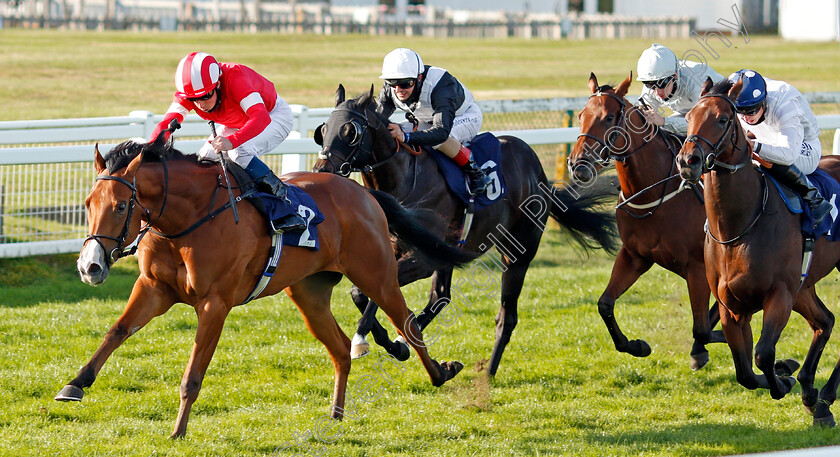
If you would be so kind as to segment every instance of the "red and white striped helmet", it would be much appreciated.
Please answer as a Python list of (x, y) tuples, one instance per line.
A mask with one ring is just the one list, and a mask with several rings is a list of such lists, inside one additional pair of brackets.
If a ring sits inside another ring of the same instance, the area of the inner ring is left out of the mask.
[(182, 59), (179, 64), (176, 71), (175, 80), (177, 95), (189, 98), (198, 98), (206, 94), (215, 88), (221, 74), (221, 70), (220, 66), (214, 57), (206, 53), (200, 52), (193, 52)]

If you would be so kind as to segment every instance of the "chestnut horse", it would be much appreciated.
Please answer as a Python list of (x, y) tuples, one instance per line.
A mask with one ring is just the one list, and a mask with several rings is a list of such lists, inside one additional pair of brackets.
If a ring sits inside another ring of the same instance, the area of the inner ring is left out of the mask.
[(703, 367), (710, 359), (705, 344), (724, 341), (721, 331), (711, 332), (720, 317), (716, 307), (709, 307), (710, 290), (705, 277), (705, 267), (703, 258), (705, 209), (698, 193), (683, 185), (678, 175), (674, 159), (681, 145), (681, 139), (647, 122), (645, 116), (625, 98), (633, 74), (615, 88), (609, 85), (599, 86), (595, 75), (591, 74), (588, 83), (591, 95), (579, 118), (581, 133), (568, 159), (570, 170), (577, 181), (585, 183), (592, 180), (600, 168), (615, 160), (615, 167), (621, 190), (620, 202), (616, 209), (616, 219), (622, 245), (617, 255), (609, 281), (598, 302), (598, 309), (617, 350), (638, 357), (647, 357), (651, 352), (650, 346), (642, 339), (628, 340), (617, 323), (614, 314), (615, 302), (626, 291), (655, 263), (686, 280), (694, 323), (690, 367), (695, 370)]
[[(612, 194), (604, 187), (591, 189), (557, 188), (546, 177), (538, 157), (531, 147), (519, 138), (504, 135), (498, 139), (501, 144), (501, 162), (507, 193), (492, 205), (477, 210), (463, 246), (472, 251), (483, 252), (494, 246), (501, 252), (501, 303), (496, 319), (495, 343), (486, 369), (490, 377), (495, 375), (504, 351), (518, 322), (518, 301), (528, 268), (536, 253), (549, 215), (558, 222), (584, 250), (601, 247), (610, 252), (615, 250), (616, 239), (613, 216), (602, 211), (603, 205)], [(322, 145), (321, 158), (315, 165), (315, 171), (347, 173), (352, 170), (361, 171), (366, 186), (390, 193), (408, 207), (428, 210), (443, 217), (445, 223), (429, 222), (430, 230), (452, 242), (458, 242), (466, 206), (447, 186), (435, 159), (428, 153), (416, 154), (394, 140), (387, 128), (389, 121), (376, 113), (373, 89), (356, 99), (346, 100), (343, 85), (336, 92), (336, 107), (328, 121), (316, 131), (316, 141)], [(432, 276), (430, 301), (418, 318), (422, 330), (450, 302), (452, 269), (435, 269), (417, 261), (413, 253), (401, 250), (398, 264), (400, 286)], [(385, 331), (375, 319), (376, 303), (355, 290), (353, 300), (363, 313), (357, 332), (358, 340), (371, 330), (377, 343), (399, 358), (399, 344), (391, 344)], [(541, 204), (543, 211), (534, 211), (534, 203)]]
[[(715, 85), (707, 78), (700, 100), (688, 114), (688, 136), (678, 156), (681, 177), (695, 183), (705, 174), (705, 203), (708, 219), (705, 253), (707, 279), (719, 305), (722, 327), (733, 356), (738, 382), (749, 389), (768, 388), (773, 399), (780, 399), (790, 391), (796, 382), (791, 376), (799, 364), (791, 360), (776, 362), (776, 344), (794, 309), (808, 321), (814, 332), (813, 339), (797, 379), (801, 383), (803, 404), (814, 417), (814, 425), (835, 425), (829, 408), (835, 399), (840, 377), (840, 364), (836, 365), (825, 386), (818, 392), (814, 386), (815, 373), (821, 354), (833, 328), (834, 317), (816, 294), (815, 284), (840, 264), (840, 243), (821, 238), (816, 241), (809, 273), (801, 285), (801, 269), (803, 250), (800, 215), (790, 213), (773, 185), (751, 162), (751, 148), (736, 114), (734, 102), (742, 88), (742, 83), (725, 80)], [(755, 364), (764, 376), (755, 374), (752, 367), (753, 356), (751, 318), (757, 311), (763, 311), (763, 323), (759, 340), (755, 347)], [(840, 157), (823, 157), (819, 166), (837, 179), (840, 175)]]
[[(140, 273), (122, 315), (110, 329), (98, 350), (72, 381), (55, 399), (81, 401), (85, 388), (91, 386), (106, 360), (126, 339), (179, 301), (194, 306), (198, 320), (195, 343), (180, 386), (180, 406), (172, 437), (180, 437), (186, 433), (188, 417), (221, 334), (227, 314), (250, 295), (267, 264), (272, 239), (263, 216), (250, 204), (239, 204), (239, 224), (216, 195), (225, 195), (218, 163), (198, 162), (195, 155), (185, 156), (161, 140), (147, 144), (128, 141), (117, 146), (105, 159), (96, 151), (95, 164), (98, 175), (86, 202), (90, 233), (77, 261), (82, 281), (94, 285), (104, 282), (114, 259), (126, 255), (125, 244), (140, 236), (138, 252)], [(386, 194), (369, 191), (351, 180), (328, 174), (297, 173), (284, 178), (308, 192), (326, 218), (318, 226), (320, 249), (285, 246), (280, 262), (261, 298), (284, 290), (299, 309), (310, 332), (327, 348), (336, 371), (331, 416), (341, 419), (350, 367), (350, 342), (330, 312), (331, 291), (344, 275), (380, 304), (399, 331), (413, 345), (435, 387), (456, 376), (462, 365), (458, 362), (437, 363), (429, 356), (419, 329), (405, 303), (397, 282), (397, 269), (388, 229), (393, 229), (398, 238), (442, 263), (455, 266), (475, 257), (447, 245), (420, 226), (415, 217)]]

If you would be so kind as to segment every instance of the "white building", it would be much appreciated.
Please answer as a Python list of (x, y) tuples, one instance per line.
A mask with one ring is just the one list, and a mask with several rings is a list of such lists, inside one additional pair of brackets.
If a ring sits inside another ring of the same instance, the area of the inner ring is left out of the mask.
[(816, 41), (835, 41), (840, 40), (840, 0), (808, 0), (808, 7), (803, 9), (801, 1), (787, 0), (779, 0), (779, 35), (786, 39)]

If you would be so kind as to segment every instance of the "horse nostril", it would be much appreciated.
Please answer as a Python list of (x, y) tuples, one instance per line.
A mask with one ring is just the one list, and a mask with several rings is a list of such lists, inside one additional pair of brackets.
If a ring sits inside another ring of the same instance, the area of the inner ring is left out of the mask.
[(90, 276), (94, 276), (99, 274), (102, 270), (102, 268), (97, 264), (93, 264), (88, 267), (87, 274)]

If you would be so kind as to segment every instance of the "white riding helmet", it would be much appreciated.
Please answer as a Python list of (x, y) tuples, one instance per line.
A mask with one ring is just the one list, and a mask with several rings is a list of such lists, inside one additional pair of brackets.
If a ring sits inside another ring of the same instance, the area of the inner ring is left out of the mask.
[(678, 68), (678, 60), (675, 54), (668, 48), (659, 44), (652, 44), (651, 47), (643, 51), (637, 63), (637, 81), (656, 81), (675, 74)]
[(386, 55), (383, 61), (382, 69), (382, 73), (379, 77), (380, 79), (393, 80), (413, 78), (417, 78), (423, 72), (424, 66), (423, 61), (417, 53), (407, 48), (397, 48)]

